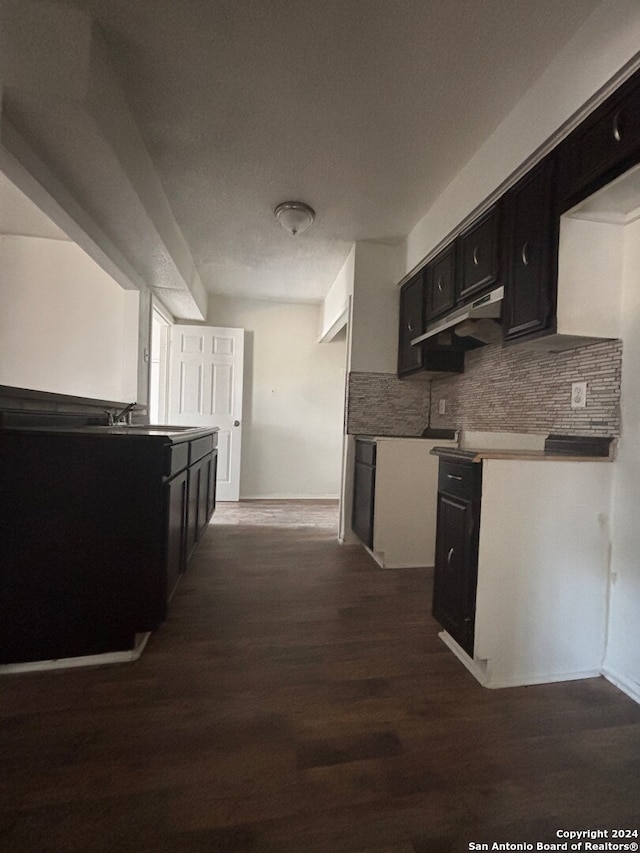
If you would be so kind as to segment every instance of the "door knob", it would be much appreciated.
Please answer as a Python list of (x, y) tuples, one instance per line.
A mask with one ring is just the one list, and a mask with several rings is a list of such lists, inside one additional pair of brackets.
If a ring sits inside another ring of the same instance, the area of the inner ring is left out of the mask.
[(233, 425), (234, 427), (238, 427), (240, 425), (240, 421), (238, 420), (234, 420)]

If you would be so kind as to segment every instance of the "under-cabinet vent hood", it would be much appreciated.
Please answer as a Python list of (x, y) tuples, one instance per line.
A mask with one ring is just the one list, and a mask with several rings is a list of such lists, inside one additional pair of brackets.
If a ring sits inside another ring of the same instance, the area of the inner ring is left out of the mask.
[(467, 304), (456, 309), (433, 323), (428, 325), (425, 333), (411, 340), (411, 345), (417, 345), (445, 330), (457, 327), (454, 331), (459, 332), (461, 336), (474, 337), (486, 343), (500, 339), (499, 327), (490, 321), (501, 317), (501, 305), (504, 293), (504, 287), (500, 286)]

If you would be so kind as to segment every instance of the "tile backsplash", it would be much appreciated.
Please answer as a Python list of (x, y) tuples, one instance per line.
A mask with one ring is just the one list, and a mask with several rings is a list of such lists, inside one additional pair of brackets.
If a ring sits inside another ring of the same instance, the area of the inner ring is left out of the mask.
[[(514, 347), (487, 346), (467, 353), (464, 374), (434, 380), (432, 388), (431, 413), (432, 427), (453, 423), (463, 429), (518, 432), (561, 433), (572, 435), (620, 435), (620, 383), (622, 371), (622, 341), (612, 340), (560, 353), (527, 352)], [(571, 382), (587, 382), (587, 403), (584, 409), (571, 409)], [(446, 399), (446, 414), (438, 415), (438, 403)]]
[[(346, 415), (347, 433), (355, 434), (419, 435), (430, 420), (432, 427), (454, 427), (469, 430), (618, 436), (620, 431), (620, 392), (622, 361), (622, 341), (611, 340), (561, 353), (542, 353), (491, 345), (466, 353), (465, 373), (434, 379), (432, 383), (419, 380), (398, 380), (394, 374), (354, 373), (349, 374)], [(587, 382), (586, 408), (571, 409), (571, 383)], [(446, 414), (438, 414), (439, 400), (446, 400)]]
[(379, 373), (363, 373), (351, 372), (348, 378), (346, 414), (346, 432), (351, 434), (402, 435), (420, 435), (428, 422), (430, 383), (424, 380), (399, 380), (395, 374)]

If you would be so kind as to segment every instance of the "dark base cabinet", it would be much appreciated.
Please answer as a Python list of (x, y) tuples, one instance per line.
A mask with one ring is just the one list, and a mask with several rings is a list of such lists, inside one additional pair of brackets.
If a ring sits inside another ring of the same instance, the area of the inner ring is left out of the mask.
[(474, 647), (475, 609), (477, 576), (481, 483), (481, 464), (451, 462), (440, 460), (439, 471), (436, 545), (433, 602), (433, 614), (443, 627), (469, 655), (473, 657)]
[(373, 548), (375, 496), (376, 448), (375, 441), (364, 439), (355, 439), (355, 460), (352, 515), (352, 529), (367, 547)]
[(136, 634), (157, 629), (166, 617), (168, 600), (187, 562), (187, 531), (193, 523), (190, 497), (191, 469), (197, 466), (202, 497), (197, 510), (198, 538), (212, 511), (215, 497), (216, 432), (205, 437), (208, 453), (192, 467), (190, 457), (194, 442), (183, 439), (176, 443), (162, 435), (109, 435), (105, 433), (6, 430), (0, 433), (0, 516), (3, 525), (0, 540), (0, 665), (98, 654), (133, 649)]

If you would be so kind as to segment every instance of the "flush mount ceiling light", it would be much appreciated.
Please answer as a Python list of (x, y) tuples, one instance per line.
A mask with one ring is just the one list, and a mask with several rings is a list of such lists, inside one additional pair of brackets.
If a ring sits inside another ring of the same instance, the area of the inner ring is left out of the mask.
[(282, 202), (277, 206), (274, 212), (276, 217), (284, 229), (294, 236), (306, 230), (313, 222), (315, 217), (315, 213), (313, 209), (304, 203), (295, 201)]

